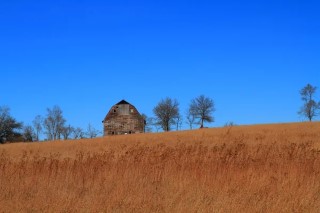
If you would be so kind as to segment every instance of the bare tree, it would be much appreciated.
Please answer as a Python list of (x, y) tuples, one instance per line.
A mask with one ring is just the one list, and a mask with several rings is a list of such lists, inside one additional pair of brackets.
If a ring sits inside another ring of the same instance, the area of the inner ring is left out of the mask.
[(176, 118), (175, 121), (176, 127), (176, 131), (177, 131), (181, 130), (183, 122), (183, 118), (181, 114), (179, 113)]
[(42, 116), (38, 115), (34, 118), (33, 123), (33, 125), (35, 133), (35, 141), (39, 141), (39, 135), (41, 134), (42, 130), (42, 126), (43, 120)]
[(94, 138), (98, 136), (97, 135), (101, 132), (100, 131), (96, 129), (89, 123), (87, 129), (86, 135), (90, 138)]
[(81, 128), (78, 127), (74, 129), (73, 134), (73, 138), (76, 139), (81, 139), (85, 137), (85, 133), (84, 132)]
[(157, 121), (156, 120), (153, 124), (154, 127), (157, 133), (158, 132), (162, 129), (161, 123), (160, 123)]
[(215, 110), (214, 104), (213, 100), (209, 98), (204, 96), (205, 95), (200, 95), (200, 96), (192, 100), (190, 105), (189, 108), (190, 113), (196, 117), (198, 120), (199, 118), (200, 128), (202, 128), (204, 124), (204, 122), (210, 122), (208, 123), (214, 122), (214, 118), (212, 115), (212, 114)]
[(145, 114), (140, 115), (144, 118), (145, 125), (144, 126), (144, 132), (152, 132), (152, 128), (153, 122), (154, 119), (151, 117), (149, 117)]
[(160, 123), (157, 118), (151, 117), (149, 117), (147, 121), (148, 125), (149, 123), (150, 128), (150, 132), (154, 131), (153, 130), (154, 128), (156, 132), (159, 132), (161, 128), (162, 128)]
[(68, 126), (64, 126), (62, 129), (62, 135), (64, 140), (68, 140), (70, 136), (74, 131), (74, 128), (70, 125), (66, 125)]
[(24, 141), (28, 142), (32, 142), (36, 139), (36, 135), (32, 126), (30, 125), (28, 125), (24, 127), (23, 130), (22, 137), (23, 135)]
[(146, 132), (147, 118), (148, 118), (146, 114), (142, 113), (141, 115), (144, 121), (144, 128), (143, 132), (145, 133)]
[(191, 109), (187, 110), (186, 117), (187, 121), (186, 122), (189, 126), (191, 130), (193, 129), (193, 125), (196, 124), (196, 116), (189, 110)]
[(297, 113), (307, 118), (311, 122), (314, 117), (319, 115), (320, 109), (320, 102), (316, 102), (314, 99), (314, 96), (316, 92), (317, 88), (317, 87), (312, 86), (311, 84), (307, 84), (305, 87), (300, 90), (300, 92), (301, 98), (304, 103), (299, 112)]
[(224, 127), (229, 127), (238, 126), (232, 121), (228, 122), (227, 121), (224, 125)]
[(170, 131), (171, 127), (171, 125), (175, 124), (176, 121), (175, 120), (179, 114), (179, 104), (177, 100), (175, 98), (174, 100), (170, 98), (167, 97), (166, 99), (162, 99), (158, 104), (153, 110), (157, 120), (156, 122), (159, 123), (164, 131)]
[(59, 106), (55, 106), (51, 109), (47, 108), (47, 116), (44, 121), (43, 123), (45, 130), (46, 128), (46, 133), (48, 137), (48, 140), (55, 140), (60, 139), (62, 131), (63, 128), (66, 121), (63, 116), (63, 113)]

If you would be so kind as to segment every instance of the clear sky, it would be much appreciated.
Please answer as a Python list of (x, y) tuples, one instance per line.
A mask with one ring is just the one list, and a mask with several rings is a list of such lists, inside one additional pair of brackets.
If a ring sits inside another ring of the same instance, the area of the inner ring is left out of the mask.
[[(191, 99), (202, 94), (212, 98), (216, 103), (215, 122), (209, 126), (221, 126), (230, 121), (239, 124), (251, 124), (302, 121), (297, 112), (302, 104), (298, 91), (308, 83), (320, 87), (320, 1), (298, 0), (266, 0), (184, 1), (164, 0), (160, 1), (50, 0), (1, 0), (0, 5), (0, 77), (1, 81), (0, 104), (10, 107), (12, 116), (28, 125), (37, 114), (46, 115), (46, 108), (60, 105), (66, 119), (71, 125), (86, 128), (88, 123), (101, 130), (103, 126), (101, 122), (111, 106), (124, 98), (137, 107), (140, 112), (152, 116), (152, 109), (164, 97), (178, 98), (183, 115)], [(320, 100), (320, 90), (316, 96)]]

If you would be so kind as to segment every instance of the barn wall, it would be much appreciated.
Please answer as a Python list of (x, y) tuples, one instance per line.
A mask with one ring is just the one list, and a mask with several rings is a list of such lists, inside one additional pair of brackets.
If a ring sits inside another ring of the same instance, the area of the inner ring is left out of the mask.
[(144, 120), (140, 114), (137, 110), (133, 105), (128, 105), (122, 104), (124, 105), (116, 105), (111, 108), (109, 112), (104, 121), (104, 135), (110, 135), (127, 134), (140, 133), (144, 132)]

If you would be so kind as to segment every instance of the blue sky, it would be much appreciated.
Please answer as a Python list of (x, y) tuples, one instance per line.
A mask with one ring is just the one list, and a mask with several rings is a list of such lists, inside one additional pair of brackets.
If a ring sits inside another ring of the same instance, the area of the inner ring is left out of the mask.
[[(6, 0), (0, 2), (0, 73), (1, 83), (0, 104), (11, 107), (11, 114), (18, 120), (28, 125), (37, 114), (45, 115), (47, 108), (59, 104), (69, 124), (85, 128), (89, 123), (102, 130), (102, 120), (111, 106), (123, 98), (135, 105), (139, 111), (151, 116), (153, 107), (164, 97), (178, 98), (183, 115), (191, 99), (202, 94), (211, 97), (215, 102), (217, 111), (215, 113), (216, 122), (208, 126), (221, 126), (230, 121), (240, 124), (291, 122), (304, 120), (296, 114), (301, 105), (299, 90), (308, 83), (320, 87), (320, 1), (297, 0), (239, 1), (232, 0), (220, 1), (116, 1), (81, 0), (28, 1)], [(320, 100), (320, 90), (316, 96)]]

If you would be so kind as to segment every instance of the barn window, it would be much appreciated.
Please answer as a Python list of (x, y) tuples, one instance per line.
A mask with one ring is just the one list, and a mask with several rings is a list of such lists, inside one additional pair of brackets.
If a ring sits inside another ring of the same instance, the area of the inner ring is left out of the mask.
[(117, 112), (115, 108), (113, 111), (115, 114)]
[(131, 109), (130, 112), (133, 113), (134, 111), (134, 109)]

